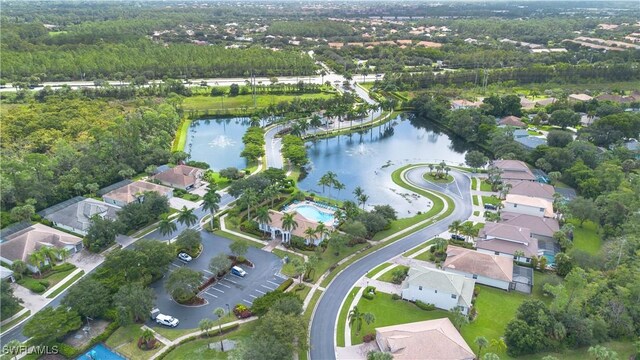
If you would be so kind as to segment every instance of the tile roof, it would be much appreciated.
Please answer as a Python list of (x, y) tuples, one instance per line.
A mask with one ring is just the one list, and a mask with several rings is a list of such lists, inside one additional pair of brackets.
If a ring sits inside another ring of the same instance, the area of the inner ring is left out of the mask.
[[(291, 234), (302, 238), (307, 239), (308, 237), (305, 233), (305, 229), (311, 228), (315, 229), (320, 223), (313, 221), (307, 219), (298, 213), (293, 210), (294, 220), (298, 225), (296, 229), (291, 230)], [(283, 229), (283, 221), (284, 213), (277, 211), (273, 210), (269, 210), (270, 220), (269, 225), (276, 228)]]
[(194, 185), (197, 181), (199, 176), (201, 176), (204, 171), (202, 169), (185, 165), (178, 165), (154, 176), (153, 178), (170, 185), (183, 188)]
[(535, 238), (531, 238), (529, 242), (525, 244), (506, 240), (499, 239), (483, 240), (481, 239), (476, 242), (476, 248), (496, 252), (496, 251), (501, 253), (515, 255), (516, 251), (522, 251), (526, 257), (530, 258), (534, 256), (538, 256), (538, 240)]
[(546, 199), (526, 196), (510, 194), (507, 194), (506, 198), (503, 202), (508, 203), (522, 205), (544, 209), (544, 216), (549, 218), (555, 217), (555, 213), (553, 211), (553, 203)]
[(506, 116), (498, 121), (498, 124), (501, 125), (511, 126), (518, 127), (526, 127), (526, 123), (522, 122), (520, 118), (515, 116)]
[(168, 187), (143, 181), (137, 181), (111, 191), (103, 195), (103, 198), (109, 198), (117, 200), (128, 204), (134, 201), (144, 192), (153, 191), (165, 196), (170, 193), (171, 193), (172, 189)]
[(428, 268), (421, 266), (412, 266), (409, 271), (407, 279), (403, 283), (402, 289), (407, 288), (412, 285), (417, 286), (422, 286), (425, 288), (437, 290), (449, 294), (456, 294), (458, 297), (458, 305), (468, 307), (472, 306), (471, 299), (472, 301), (475, 281), (458, 274), (451, 273), (440, 270)]
[(444, 269), (450, 269), (478, 275), (493, 279), (509, 282), (512, 282), (513, 272), (513, 261), (507, 257), (485, 254), (472, 250), (460, 247), (449, 245), (447, 251), (447, 258), (443, 266)]
[(0, 245), (0, 256), (11, 261), (18, 260), (27, 261), (30, 254), (44, 246), (53, 246), (57, 248), (64, 248), (68, 246), (74, 246), (82, 242), (82, 239), (78, 237), (41, 224), (35, 224), (23, 230), (6, 237)]
[(510, 191), (509, 189), (509, 194), (520, 195), (532, 197), (536, 197), (546, 199), (553, 201), (554, 199), (555, 190), (553, 186), (546, 184), (538, 182), (526, 181), (520, 181), (512, 184)]
[(524, 162), (516, 160), (497, 160), (492, 163), (492, 166), (498, 168), (502, 170), (500, 177), (504, 180), (536, 180), (536, 178), (533, 174), (529, 168)]
[(552, 237), (555, 232), (560, 230), (559, 224), (556, 219), (540, 217), (532, 215), (514, 213), (512, 212), (501, 212), (501, 218), (503, 223), (518, 226), (525, 226), (529, 228), (534, 237), (540, 235), (548, 237)]
[(439, 319), (382, 327), (376, 329), (377, 342), (383, 346), (382, 351), (390, 352), (396, 360), (412, 359), (435, 360), (471, 360), (476, 358), (474, 353), (447, 317)]
[(479, 232), (478, 237), (488, 239), (497, 238), (521, 243), (525, 244), (530, 242), (532, 240), (530, 229), (526, 227), (521, 227), (503, 223), (488, 222)]

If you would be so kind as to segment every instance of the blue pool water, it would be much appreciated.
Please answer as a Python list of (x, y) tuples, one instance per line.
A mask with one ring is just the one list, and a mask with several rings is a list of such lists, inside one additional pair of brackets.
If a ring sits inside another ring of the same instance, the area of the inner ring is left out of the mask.
[(543, 255), (547, 260), (547, 265), (549, 265), (550, 266), (555, 264), (555, 254), (552, 253), (547, 251), (543, 251)]
[(103, 344), (98, 344), (84, 354), (79, 357), (78, 360), (126, 360), (125, 358), (116, 353), (112, 351)]
[(295, 208), (295, 211), (306, 218), (313, 221), (327, 223), (325, 222), (329, 222), (333, 223), (334, 219), (333, 215), (320, 211), (313, 206), (307, 205), (302, 205)]

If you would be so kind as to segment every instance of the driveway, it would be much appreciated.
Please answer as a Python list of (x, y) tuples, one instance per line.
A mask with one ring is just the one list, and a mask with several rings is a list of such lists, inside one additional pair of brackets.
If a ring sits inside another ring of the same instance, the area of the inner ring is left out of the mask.
[[(255, 265), (254, 269), (244, 265), (240, 266), (248, 273), (244, 278), (230, 274), (226, 275), (222, 280), (204, 290), (199, 295), (208, 302), (206, 305), (194, 307), (178, 305), (164, 289), (166, 277), (150, 286), (157, 294), (156, 305), (161, 313), (170, 315), (179, 319), (180, 323), (177, 328), (182, 329), (197, 328), (200, 320), (207, 317), (216, 319), (212, 311), (217, 307), (221, 307), (227, 311), (227, 303), (231, 310), (237, 304), (243, 304), (249, 308), (253, 300), (278, 287), (287, 278), (278, 276), (282, 263), (280, 258), (270, 253), (250, 246), (246, 257)], [(200, 256), (189, 263), (185, 263), (176, 258), (170, 266), (169, 272), (183, 266), (202, 272), (204, 281), (212, 275), (208, 270), (208, 265), (211, 258), (222, 252), (230, 254), (229, 246), (233, 241), (216, 235), (202, 232), (203, 246), (203, 251)], [(151, 327), (158, 325), (150, 319), (146, 324)]]
[[(311, 326), (310, 335), (311, 348), (310, 352), (312, 360), (336, 359), (335, 331), (337, 318), (341, 303), (347, 296), (352, 286), (369, 271), (380, 264), (389, 261), (396, 256), (447, 230), (452, 220), (466, 220), (472, 213), (472, 204), (470, 192), (470, 179), (465, 175), (456, 171), (449, 172), (454, 178), (457, 184), (456, 189), (460, 189), (461, 196), (452, 196), (455, 207), (453, 213), (446, 218), (426, 228), (409, 235), (375, 252), (370, 254), (350, 265), (336, 277), (323, 294), (317, 306)], [(410, 179), (418, 181), (417, 177), (422, 178), (421, 173), (428, 171), (428, 167), (424, 167), (409, 171), (406, 176)], [(438, 191), (434, 184), (425, 181), (414, 183), (419, 186)], [(451, 195), (457, 195), (455, 191)]]

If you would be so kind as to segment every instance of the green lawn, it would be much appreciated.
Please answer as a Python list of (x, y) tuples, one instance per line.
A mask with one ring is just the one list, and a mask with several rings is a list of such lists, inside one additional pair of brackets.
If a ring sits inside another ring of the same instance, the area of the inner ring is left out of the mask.
[(473, 190), (477, 190), (477, 183), (478, 179), (474, 177), (474, 178), (471, 179), (471, 189)]
[(478, 206), (479, 204), (479, 200), (477, 195), (473, 195), (472, 197), (472, 201), (474, 206)]
[(378, 278), (379, 281), (388, 282), (388, 283), (392, 283), (393, 275), (394, 272), (398, 270), (408, 270), (409, 268), (408, 266), (400, 265), (397, 266), (387, 271)]
[[(353, 326), (351, 329), (351, 340), (353, 345), (362, 343), (362, 337), (366, 334), (375, 332), (375, 328), (406, 323), (428, 320), (446, 317), (448, 312), (441, 310), (426, 311), (419, 308), (412, 303), (402, 300), (392, 300), (391, 295), (379, 292), (375, 296), (373, 300), (368, 300), (362, 297), (357, 305), (360, 312), (364, 313), (367, 312), (373, 313), (375, 317), (375, 322), (371, 324), (367, 324), (363, 322), (361, 331), (358, 334)], [(339, 321), (346, 320), (349, 311), (340, 314)]]
[[(162, 326), (157, 326), (152, 329), (164, 337), (170, 340), (174, 340), (180, 337), (200, 330), (196, 328), (186, 329), (178, 329), (170, 328)], [(233, 321), (236, 319), (232, 317)]]
[(286, 275), (292, 277), (296, 276), (296, 272), (294, 266), (293, 266), (291, 261), (295, 258), (297, 258), (300, 262), (304, 262), (304, 258), (302, 256), (293, 254), (282, 250), (277, 249), (273, 249), (272, 252), (274, 254), (281, 258), (288, 256), (290, 260), (288, 263), (283, 265), (281, 272)]
[(441, 183), (439, 184), (446, 183), (450, 183), (454, 181), (454, 179), (452, 175), (448, 175), (448, 174), (443, 178), (439, 178), (435, 176), (435, 173), (431, 174), (427, 172), (423, 174), (423, 178), (427, 181), (434, 183)]
[(141, 336), (143, 331), (140, 324), (134, 324), (118, 328), (106, 341), (106, 345), (117, 350), (120, 353), (131, 359), (147, 359), (149, 358), (163, 347), (165, 345), (159, 341), (157, 342), (158, 346), (156, 349), (145, 351), (139, 349), (137, 345), (138, 338)]
[[(566, 360), (582, 360), (594, 358), (588, 353), (588, 347), (585, 347), (577, 349), (568, 349), (561, 352), (544, 352), (533, 355), (522, 356), (517, 358), (519, 360), (538, 360), (548, 355), (554, 356), (559, 359)], [(603, 343), (601, 345), (611, 350), (616, 351), (618, 355), (618, 359), (631, 359), (631, 356), (637, 354), (635, 345), (630, 341), (625, 342), (617, 341), (613, 341), (609, 342)]]
[(403, 254), (404, 257), (408, 257), (425, 248), (429, 246), (433, 243), (433, 240), (430, 240), (408, 251)]
[(422, 253), (415, 257), (414, 258), (418, 260), (426, 261), (430, 262), (434, 262), (434, 256), (430, 251), (426, 251)]
[(375, 275), (381, 271), (385, 268), (391, 265), (391, 263), (383, 263), (378, 266), (370, 271), (366, 274), (366, 277), (371, 278)]
[(480, 190), (483, 191), (493, 191), (493, 190), (490, 184), (485, 181), (481, 181), (480, 184)]
[[(234, 97), (224, 96), (225, 98), (199, 95), (201, 96), (193, 96), (185, 98), (182, 107), (186, 113), (192, 110), (199, 111), (210, 110), (208, 111), (228, 110), (232, 110), (254, 109), (254, 100), (252, 95), (239, 95)], [(325, 93), (317, 93), (315, 94), (285, 95), (257, 95), (255, 104), (257, 108), (262, 108), (277, 104), (281, 102), (291, 101), (297, 98), (302, 99), (327, 99), (333, 97), (333, 94)]]
[(480, 215), (480, 211), (474, 211), (473, 214), (475, 216), (479, 216)]
[[(360, 287), (354, 287), (346, 298), (344, 302), (340, 311), (338, 320), (337, 324), (336, 337), (337, 337), (336, 342), (337, 346), (344, 347), (345, 345), (344, 336), (347, 318), (348, 314), (351, 309), (351, 304), (355, 296), (360, 289)], [(365, 299), (361, 299), (358, 306), (360, 310), (360, 303)]]
[(265, 244), (255, 241), (248, 240), (244, 238), (221, 230), (218, 230), (213, 232), (215, 234), (222, 237), (237, 241), (243, 241), (247, 243), (249, 245), (260, 249), (264, 247), (267, 244)]
[[(208, 346), (211, 343), (220, 341), (220, 337), (216, 336), (212, 331), (212, 336), (208, 338), (201, 338), (187, 342), (179, 346), (167, 353), (164, 359), (169, 360), (196, 359), (228, 359), (228, 353), (224, 353), (209, 349)], [(243, 324), (237, 329), (222, 336), (222, 339), (229, 339), (239, 341), (244, 341), (248, 340), (257, 324), (259, 320)]]
[(295, 294), (304, 302), (308, 294), (311, 290), (311, 287), (307, 286), (303, 284), (295, 284), (292, 289), (291, 291)]
[(582, 228), (579, 224), (579, 220), (574, 219), (567, 221), (575, 226), (574, 232), (573, 249), (582, 250), (590, 254), (594, 255), (598, 253), (601, 247), (601, 239), (598, 233), (597, 224), (590, 221), (585, 221)]
[(482, 196), (482, 200), (483, 204), (492, 204), (498, 206), (502, 201), (497, 197), (493, 195), (491, 196)]
[(313, 311), (319, 299), (322, 294), (322, 290), (317, 289), (313, 294), (309, 303), (303, 314), (303, 316), (307, 322), (308, 323), (310, 322)]
[[(358, 244), (352, 247), (346, 247), (341, 251), (339, 255), (335, 255), (335, 253), (332, 246), (330, 244), (321, 256), (320, 260), (316, 269), (310, 273), (310, 278), (312, 278), (314, 282), (325, 272), (333, 265), (339, 261), (356, 252), (361, 249), (367, 245), (366, 243), (362, 244)], [(316, 253), (313, 251), (301, 251), (308, 256), (312, 256)]]
[(192, 120), (184, 119), (180, 124), (176, 133), (174, 141), (172, 145), (172, 151), (183, 151), (185, 147), (187, 138), (188, 130)]
[(77, 279), (81, 278), (84, 274), (84, 270), (82, 270), (67, 281), (50, 294), (46, 297), (49, 298), (54, 298), (63, 291), (76, 281)]
[[(77, 269), (74, 265), (70, 270), (63, 271), (50, 274), (41, 279), (36, 279), (30, 276), (22, 276), (24, 277), (16, 282), (28, 289), (37, 293), (44, 293), (48, 289), (52, 287), (61, 281)], [(49, 283), (45, 290), (41, 292), (38, 292), (33, 290), (40, 286), (39, 281), (45, 281)]]
[[(0, 332), (1, 333), (6, 331), (12, 328), (12, 327), (20, 322), (26, 318), (31, 314), (31, 313), (30, 309), (23, 314), (17, 318), (7, 323), (1, 327)], [(20, 311), (23, 308), (21, 307)]]

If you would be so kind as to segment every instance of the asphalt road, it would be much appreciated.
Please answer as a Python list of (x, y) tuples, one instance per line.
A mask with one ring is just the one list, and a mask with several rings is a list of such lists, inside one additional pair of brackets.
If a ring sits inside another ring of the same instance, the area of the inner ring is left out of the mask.
[[(220, 307), (227, 311), (227, 303), (231, 311), (236, 304), (243, 304), (250, 307), (253, 300), (278, 287), (286, 278), (277, 275), (282, 267), (282, 260), (273, 254), (254, 247), (250, 247), (245, 257), (254, 264), (254, 269), (244, 265), (240, 266), (248, 273), (244, 278), (229, 273), (220, 281), (201, 292), (199, 296), (208, 302), (204, 305), (195, 307), (181, 305), (172, 300), (171, 296), (165, 291), (164, 287), (167, 276), (160, 280), (150, 285), (157, 295), (156, 306), (162, 313), (178, 318), (180, 322), (177, 328), (182, 329), (197, 328), (200, 320), (204, 318), (216, 319), (212, 312), (215, 308)], [(207, 232), (202, 232), (203, 250), (199, 257), (188, 263), (182, 261), (176, 258), (170, 265), (168, 273), (183, 266), (188, 267), (203, 274), (203, 281), (209, 278), (212, 274), (208, 269), (208, 265), (211, 258), (221, 253), (230, 254), (229, 246), (233, 241)], [(150, 319), (146, 324), (151, 327), (160, 326)]]
[[(352, 286), (371, 269), (447, 230), (450, 223), (454, 220), (466, 220), (472, 213), (472, 202), (470, 192), (470, 179), (464, 174), (453, 171), (449, 173), (455, 178), (459, 192), (452, 189), (445, 189), (445, 193), (450, 195), (455, 204), (455, 208), (452, 214), (435, 224), (403, 238), (357, 261), (349, 266), (337, 276), (323, 294), (318, 304), (312, 321), (310, 338), (311, 348), (310, 352), (312, 360), (322, 360), (335, 359), (335, 333), (337, 318), (342, 302), (347, 296)], [(414, 185), (431, 190), (442, 191), (440, 186), (425, 181), (421, 174), (429, 168), (418, 168), (407, 172), (407, 177)]]

